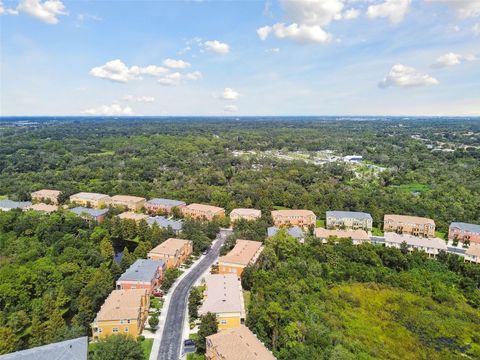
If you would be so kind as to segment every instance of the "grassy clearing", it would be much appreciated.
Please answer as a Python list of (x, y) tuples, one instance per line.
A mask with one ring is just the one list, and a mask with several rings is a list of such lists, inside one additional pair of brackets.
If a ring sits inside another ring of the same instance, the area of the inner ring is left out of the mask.
[(435, 231), (435, 236), (442, 239), (446, 239), (447, 237), (447, 233), (439, 231)]
[(188, 353), (187, 356), (187, 360), (206, 360), (205, 355), (201, 354), (193, 353)]
[(144, 359), (147, 360), (149, 359), (151, 351), (153, 344), (153, 339), (146, 339), (141, 342), (142, 349), (144, 354)]
[(398, 188), (400, 191), (408, 193), (413, 193), (415, 192), (422, 193), (430, 190), (430, 186), (425, 184), (415, 183), (409, 183), (411, 184), (407, 184), (399, 185)]
[(372, 229), (372, 235), (375, 236), (382, 236), (384, 235), (383, 231), (378, 228), (374, 227)]
[(316, 227), (320, 227), (325, 228), (326, 226), (326, 220), (324, 220), (318, 219), (316, 222)]
[(248, 309), (249, 305), (251, 301), (251, 292), (246, 290), (243, 290), (243, 294), (245, 309)]

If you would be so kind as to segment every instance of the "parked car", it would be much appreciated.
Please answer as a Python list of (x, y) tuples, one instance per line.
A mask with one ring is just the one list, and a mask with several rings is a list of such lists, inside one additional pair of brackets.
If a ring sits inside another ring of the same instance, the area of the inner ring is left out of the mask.
[(188, 339), (184, 340), (184, 353), (191, 353), (196, 352), (196, 346), (193, 340), (191, 339)]

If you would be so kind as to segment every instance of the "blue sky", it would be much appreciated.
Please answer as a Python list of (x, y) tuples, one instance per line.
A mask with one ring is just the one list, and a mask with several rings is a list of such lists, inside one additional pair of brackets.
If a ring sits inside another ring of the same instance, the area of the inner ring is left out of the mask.
[(2, 0), (0, 4), (0, 115), (331, 115), (480, 115), (480, 0), (322, 0), (238, 1), (118, 1)]

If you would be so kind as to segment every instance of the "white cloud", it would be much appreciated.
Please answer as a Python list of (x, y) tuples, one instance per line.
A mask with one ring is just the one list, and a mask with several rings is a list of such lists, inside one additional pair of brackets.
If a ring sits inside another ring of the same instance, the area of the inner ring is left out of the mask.
[(168, 69), (154, 65), (150, 65), (145, 67), (133, 66), (129, 68), (128, 66), (119, 59), (117, 59), (108, 62), (101, 66), (92, 68), (89, 73), (92, 76), (101, 78), (117, 82), (125, 83), (131, 80), (136, 80), (141, 79), (141, 75), (159, 76), (169, 71)]
[(191, 64), (185, 61), (181, 60), (176, 60), (168, 58), (163, 61), (163, 65), (169, 68), (174, 69), (185, 69), (190, 67), (192, 65)]
[(279, 39), (287, 39), (299, 42), (328, 43), (331, 39), (331, 35), (325, 31), (318, 25), (299, 25), (295, 23), (288, 25), (282, 23), (278, 23), (271, 26), (266, 26), (257, 30), (257, 33), (262, 40), (266, 40), (270, 33)]
[(178, 85), (180, 82), (182, 78), (182, 76), (179, 72), (175, 72), (175, 73), (168, 74), (160, 78), (158, 81), (161, 85), (167, 86), (171, 86)]
[(421, 74), (415, 69), (411, 67), (406, 66), (399, 64), (395, 64), (391, 69), (387, 76), (379, 83), (379, 88), (386, 88), (395, 86), (404, 88), (419, 87), (421, 86), (438, 85), (439, 81), (433, 77), (427, 74)]
[(18, 15), (18, 11), (16, 9), (6, 8), (5, 7), (3, 4), (4, 3), (0, 0), (0, 15)]
[(476, 35), (480, 35), (480, 23), (476, 23), (472, 28), (473, 33)]
[(352, 8), (350, 9), (349, 9), (342, 14), (342, 18), (346, 20), (350, 20), (359, 17), (360, 13), (360, 11), (356, 9)]
[(128, 116), (133, 115), (133, 111), (131, 107), (127, 106), (123, 107), (118, 104), (113, 103), (115, 104), (107, 105), (103, 105), (99, 107), (95, 108), (88, 109), (82, 112), (83, 114), (90, 115), (99, 115), (110, 116), (117, 115)]
[(204, 42), (204, 47), (205, 45), (206, 49), (212, 52), (223, 55), (229, 53), (230, 49), (229, 45), (227, 43), (223, 43), (217, 40), (212, 40), (214, 41), (208, 41)]
[(380, 17), (384, 17), (389, 18), (390, 22), (395, 24), (400, 23), (408, 12), (411, 4), (411, 0), (386, 0), (385, 2), (378, 4), (368, 6), (367, 12), (367, 16), (371, 19)]
[(231, 88), (225, 88), (222, 93), (221, 92), (220, 98), (224, 100), (234, 100), (232, 101), (238, 100), (241, 94), (235, 90)]
[(77, 27), (81, 27), (84, 22), (89, 21), (99, 21), (103, 20), (99, 17), (95, 15), (87, 14), (78, 14), (76, 18), (76, 21), (75, 26)]
[(155, 101), (155, 98), (150, 96), (139, 96), (127, 95), (122, 99), (126, 101), (139, 102), (151, 103)]
[(188, 73), (184, 76), (189, 80), (196, 81), (201, 79), (202, 77), (202, 75), (200, 71), (193, 71), (195, 72)]
[(265, 50), (265, 51), (269, 53), (273, 53), (275, 54), (280, 52), (280, 48), (272, 48)]
[(281, 0), (280, 3), (285, 12), (285, 15), (294, 23), (305, 25), (313, 25), (324, 26), (329, 24), (332, 20), (341, 18), (341, 12), (344, 6), (344, 0)]
[(224, 105), (223, 111), (229, 113), (233, 113), (238, 111), (238, 107), (235, 105), (226, 105), (225, 107)]
[(62, 1), (58, 0), (48, 0), (44, 1), (38, 0), (22, 0), (17, 7), (17, 11), (23, 12), (40, 20), (48, 24), (57, 24), (59, 21), (57, 16), (69, 14), (64, 10), (66, 9)]
[(453, 9), (458, 17), (463, 18), (480, 17), (480, 0), (426, 0), (427, 2), (435, 4), (443, 3)]
[(434, 64), (432, 64), (432, 67), (436, 68), (440, 68), (457, 65), (464, 61), (472, 61), (476, 60), (476, 59), (475, 55), (462, 55), (457, 53), (449, 52), (437, 58)]
[(257, 34), (262, 41), (266, 40), (271, 32), (272, 31), (272, 27), (270, 26), (264, 26), (260, 28), (259, 28), (256, 30)]

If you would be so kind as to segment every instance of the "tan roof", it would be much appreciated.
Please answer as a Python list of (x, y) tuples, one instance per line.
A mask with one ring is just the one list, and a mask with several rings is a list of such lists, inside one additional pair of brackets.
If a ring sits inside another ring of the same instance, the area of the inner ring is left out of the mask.
[(221, 331), (216, 334), (208, 336), (207, 338), (219, 354), (226, 360), (273, 360), (277, 359), (273, 355), (253, 333), (244, 325), (240, 325), (239, 327)]
[(199, 211), (204, 212), (211, 212), (216, 213), (224, 211), (224, 209), (220, 207), (202, 204), (194, 203), (186, 206), (187, 209)]
[(56, 211), (58, 208), (58, 206), (54, 205), (50, 205), (42, 203), (37, 203), (39, 204), (34, 204), (28, 207), (27, 209), (29, 210), (40, 211), (50, 213)]
[(243, 216), (260, 217), (261, 215), (261, 210), (259, 210), (251, 208), (236, 208), (238, 209), (233, 209), (230, 214), (230, 216), (234, 215)]
[(120, 214), (119, 213), (118, 217), (123, 220), (127, 220), (126, 219), (138, 221), (144, 220), (148, 219), (148, 216), (144, 214), (140, 214), (132, 212), (124, 212)]
[(359, 229), (355, 230), (330, 230), (322, 228), (315, 228), (315, 236), (319, 238), (327, 238), (331, 237), (346, 238), (351, 238), (354, 240), (363, 240), (367, 241), (370, 240), (367, 232), (363, 230)]
[(60, 195), (61, 191), (57, 190), (43, 189), (36, 191), (31, 194), (32, 196), (45, 197), (57, 197)]
[(242, 300), (241, 286), (237, 276), (233, 274), (216, 274), (212, 275), (210, 274), (205, 277), (206, 285), (206, 297), (199, 311), (202, 315), (208, 312), (215, 313), (243, 313)]
[(219, 258), (219, 262), (225, 262), (238, 264), (245, 265), (245, 266), (249, 264), (262, 246), (262, 243), (257, 241), (243, 240), (238, 239), (234, 248), (227, 254)]
[(79, 198), (89, 201), (87, 200), (91, 200), (93, 201), (102, 199), (109, 198), (109, 196), (105, 194), (97, 193), (84, 192), (80, 192), (71, 196), (70, 198)]
[(403, 215), (388, 214), (384, 216), (384, 223), (388, 220), (398, 222), (410, 223), (415, 224), (428, 224), (435, 225), (434, 221), (433, 220), (428, 218), (422, 217)]
[(480, 245), (476, 244), (471, 244), (467, 250), (466, 250), (465, 254), (471, 256), (475, 256), (480, 257)]
[(129, 289), (127, 290), (113, 290), (105, 301), (97, 315), (96, 320), (99, 321), (117, 320), (128, 319), (138, 319), (143, 297), (147, 293), (147, 289)]
[(111, 197), (111, 201), (126, 202), (133, 202), (146, 201), (146, 199), (142, 197), (126, 195), (116, 195)]
[(149, 254), (162, 254), (174, 255), (191, 241), (192, 240), (187, 240), (174, 238), (170, 238), (165, 241), (150, 251)]
[(315, 214), (310, 210), (299, 209), (295, 210), (275, 210), (271, 212), (272, 217), (279, 216), (285, 217), (296, 216), (315, 216)]

